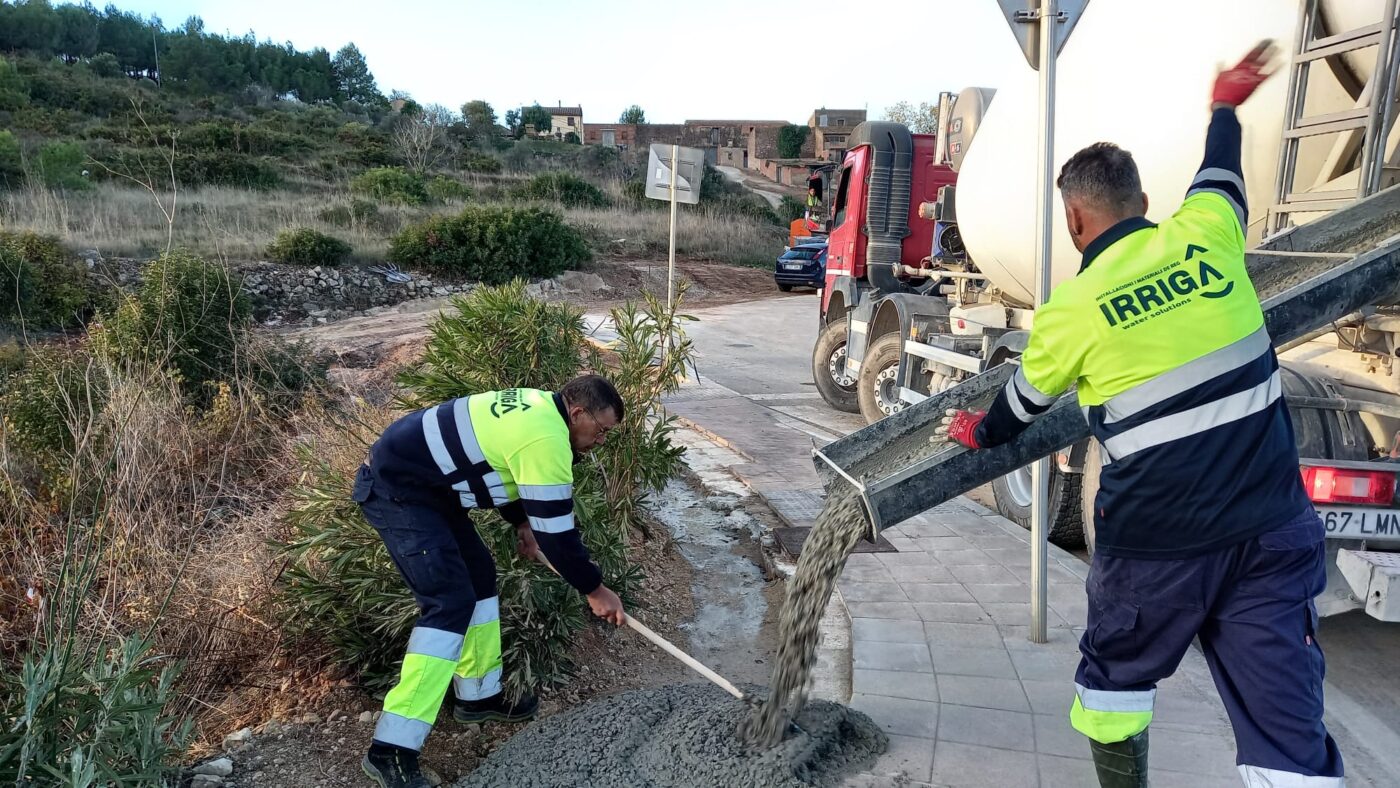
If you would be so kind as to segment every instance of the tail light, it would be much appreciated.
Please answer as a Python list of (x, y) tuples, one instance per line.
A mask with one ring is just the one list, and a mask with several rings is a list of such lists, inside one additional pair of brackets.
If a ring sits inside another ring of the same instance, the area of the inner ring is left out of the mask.
[(1304, 466), (1302, 470), (1303, 481), (1310, 499), (1316, 504), (1350, 504), (1391, 505), (1394, 501), (1396, 486), (1396, 474), (1392, 472)]

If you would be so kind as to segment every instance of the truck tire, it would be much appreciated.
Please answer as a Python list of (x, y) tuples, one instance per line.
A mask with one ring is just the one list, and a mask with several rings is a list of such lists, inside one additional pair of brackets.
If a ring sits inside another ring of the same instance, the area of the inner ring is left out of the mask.
[[(1065, 549), (1077, 549), (1084, 545), (1085, 537), (1082, 514), (1081, 477), (1077, 474), (1063, 473), (1052, 462), (1049, 484), (1049, 541)], [(1031, 524), (1030, 487), (1030, 467), (1026, 466), (993, 481), (993, 492), (999, 513), (1029, 531)]]
[(1095, 500), (1100, 484), (1100, 477), (1102, 466), (1100, 445), (1097, 440), (1090, 439), (1086, 451), (1081, 477), (1080, 490), (1084, 544), (1089, 556), (1093, 555), (1095, 548), (1095, 527), (1094, 522)]
[(898, 412), (906, 406), (899, 396), (899, 383), (897, 377), (902, 337), (897, 333), (890, 333), (880, 337), (868, 346), (858, 376), (857, 387), (859, 408), (868, 423), (873, 423), (886, 416)]
[(849, 377), (836, 378), (837, 364), (845, 366), (848, 318), (843, 317), (826, 324), (820, 332), (813, 350), (812, 370), (815, 386), (825, 402), (838, 411), (853, 413), (859, 412), (856, 390), (856, 381)]

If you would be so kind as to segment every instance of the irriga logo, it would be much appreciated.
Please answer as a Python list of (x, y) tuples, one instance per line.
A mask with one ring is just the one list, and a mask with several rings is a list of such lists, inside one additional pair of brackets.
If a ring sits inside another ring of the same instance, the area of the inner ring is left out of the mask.
[[(1195, 295), (1212, 299), (1223, 298), (1233, 291), (1235, 283), (1227, 280), (1223, 274), (1203, 259), (1192, 265), (1184, 264), (1209, 249), (1189, 243), (1182, 263), (1175, 263), (1118, 289), (1118, 295), (1106, 294), (1100, 297), (1099, 308), (1110, 326), (1128, 328), (1191, 302)], [(1160, 275), (1174, 268), (1170, 274)]]
[(513, 388), (500, 391), (491, 406), (490, 411), (494, 417), (499, 418), (503, 415), (514, 411), (518, 408), (523, 411), (528, 411), (532, 406), (528, 403), (521, 401), (519, 390)]

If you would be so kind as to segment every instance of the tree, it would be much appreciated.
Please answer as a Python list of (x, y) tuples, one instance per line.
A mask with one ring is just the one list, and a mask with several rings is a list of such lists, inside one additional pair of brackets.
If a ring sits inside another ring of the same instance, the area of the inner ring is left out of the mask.
[(58, 31), (56, 45), (58, 52), (70, 63), (92, 56), (97, 53), (99, 43), (98, 14), (91, 6), (63, 5), (54, 10), (58, 20)]
[(779, 130), (778, 141), (778, 153), (780, 158), (790, 159), (799, 157), (803, 146), (806, 141), (809, 131), (808, 126), (788, 124)]
[(512, 138), (520, 138), (520, 111), (516, 109), (510, 109), (505, 113), (504, 122)]
[(483, 100), (474, 100), (466, 103), (462, 106), (462, 115), (467, 128), (468, 137), (473, 140), (482, 140), (489, 139), (495, 134), (496, 126), (496, 114), (490, 104)]
[(432, 104), (422, 108), (417, 114), (403, 116), (394, 128), (392, 140), (395, 148), (409, 168), (418, 173), (423, 173), (434, 167), (448, 153), (446, 141), (447, 128), (456, 120), (451, 110), (441, 105)]
[(358, 48), (352, 43), (348, 43), (336, 53), (331, 63), (336, 87), (342, 101), (350, 101), (366, 105), (378, 104), (383, 99), (377, 88), (374, 76), (370, 71), (365, 58)]
[(936, 134), (938, 127), (938, 105), (922, 102), (916, 107), (907, 101), (901, 101), (885, 109), (885, 120), (902, 124), (909, 128), (911, 132), (922, 134)]
[(633, 104), (622, 112), (618, 122), (625, 124), (643, 124), (647, 123), (643, 109), (639, 105)]
[(552, 124), (552, 117), (550, 113), (539, 105), (535, 104), (522, 110), (521, 117), (521, 123), (527, 130), (532, 129), (537, 133), (546, 133), (550, 131)]

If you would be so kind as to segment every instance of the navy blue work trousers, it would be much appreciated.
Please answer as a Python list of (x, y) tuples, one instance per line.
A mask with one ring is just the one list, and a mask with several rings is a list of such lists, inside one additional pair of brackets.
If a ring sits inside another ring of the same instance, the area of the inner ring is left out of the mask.
[(1100, 708), (1134, 708), (1133, 699), (1146, 700), (1148, 711), (1157, 682), (1171, 675), (1197, 637), (1235, 731), (1238, 764), (1248, 784), (1295, 784), (1262, 781), (1266, 778), (1341, 777), (1343, 760), (1323, 723), (1324, 656), (1317, 639), (1318, 616), (1312, 599), (1323, 590), (1326, 580), (1324, 529), (1314, 510), (1307, 513), (1249, 540), (1206, 555), (1180, 560), (1152, 560), (1094, 555), (1088, 580), (1088, 625), (1081, 642), (1082, 657), (1076, 677), (1080, 699)]

